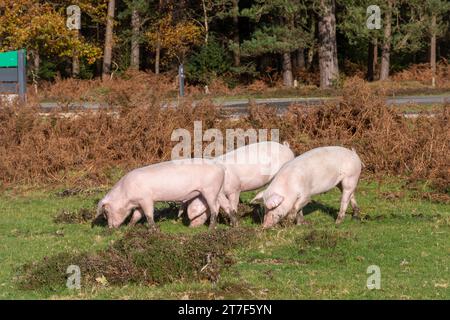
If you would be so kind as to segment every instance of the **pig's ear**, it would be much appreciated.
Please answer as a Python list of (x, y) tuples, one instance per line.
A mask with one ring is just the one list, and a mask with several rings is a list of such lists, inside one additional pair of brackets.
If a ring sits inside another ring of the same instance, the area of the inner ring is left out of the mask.
[(250, 204), (262, 203), (263, 201), (262, 202), (264, 190), (257, 193), (257, 194), (250, 202)]
[(269, 197), (265, 203), (268, 210), (273, 209), (277, 207), (283, 202), (284, 198), (284, 197), (276, 193), (274, 193)]

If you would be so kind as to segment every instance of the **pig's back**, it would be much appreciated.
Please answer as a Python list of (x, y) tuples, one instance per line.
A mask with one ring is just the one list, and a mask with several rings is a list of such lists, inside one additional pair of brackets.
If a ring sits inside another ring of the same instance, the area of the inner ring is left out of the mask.
[(218, 164), (213, 163), (211, 160), (201, 159), (187, 159), (185, 160), (179, 160), (169, 161), (151, 165), (133, 170), (128, 174), (126, 179), (132, 183), (145, 187), (151, 188), (156, 187), (165, 189), (180, 188), (196, 185), (200, 186), (212, 181), (223, 175), (224, 171), (224, 168)]
[(228, 168), (233, 171), (240, 180), (242, 192), (259, 188), (268, 183), (283, 164), (291, 160), (295, 157), (292, 151), (289, 147), (273, 141), (266, 141), (264, 142), (256, 143), (241, 147), (236, 149), (216, 158), (216, 160), (223, 164)]
[(300, 181), (303, 188), (307, 188), (309, 193), (316, 194), (324, 192), (335, 186), (346, 176), (359, 175), (361, 170), (361, 162), (356, 152), (339, 146), (331, 146), (329, 147), (320, 147), (306, 152), (284, 165), (274, 180), (288, 180), (290, 184), (295, 184)]

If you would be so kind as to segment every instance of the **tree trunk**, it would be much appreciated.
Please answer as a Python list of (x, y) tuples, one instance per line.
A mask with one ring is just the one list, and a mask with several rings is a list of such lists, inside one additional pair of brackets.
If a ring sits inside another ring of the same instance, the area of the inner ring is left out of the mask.
[(33, 71), (36, 75), (39, 73), (40, 65), (40, 55), (38, 50), (37, 49), (32, 51), (33, 61)]
[[(72, 63), (72, 77), (76, 78), (78, 77), (80, 72), (80, 68), (79, 55), (77, 51), (75, 51), (73, 52)], [(75, 36), (78, 40), (79, 34), (79, 30), (73, 30), (75, 34)]]
[(311, 46), (308, 50), (307, 55), (307, 69), (309, 70), (313, 70), (313, 66), (314, 56), (315, 54), (314, 47)]
[(140, 60), (140, 47), (139, 43), (140, 37), (140, 16), (138, 10), (134, 8), (132, 11), (131, 22), (132, 26), (131, 49), (131, 53), (130, 68), (137, 70), (139, 70)]
[[(315, 50), (315, 46), (310, 46), (306, 51), (305, 53), (306, 57), (306, 68), (311, 71), (313, 70), (313, 63), (314, 57), (316, 53)], [(310, 31), (312, 34), (316, 34), (317, 23), (317, 19), (316, 15), (312, 15), (311, 18)]]
[(208, 20), (207, 11), (205, 0), (202, 0), (202, 4), (204, 17), (205, 37), (205, 43), (208, 43), (209, 33), (209, 24)]
[(373, 64), (374, 80), (379, 78), (378, 75), (378, 39), (376, 38), (374, 39), (373, 58)]
[(40, 67), (40, 57), (39, 50), (37, 49), (29, 51), (31, 52), (32, 60), (33, 64), (32, 65), (32, 79), (34, 88), (36, 95), (38, 92), (38, 86), (37, 88), (38, 80), (38, 75)]
[(233, 10), (232, 8), (233, 16), (233, 40), (236, 45), (236, 47), (233, 51), (234, 66), (239, 68), (240, 64), (240, 44), (239, 23), (239, 0), (232, 0)]
[[(158, 30), (157, 41), (155, 51), (155, 74), (159, 74), (160, 72), (160, 63), (161, 49), (160, 30), (160, 26)], [(160, 16), (163, 12), (164, 0), (159, 0), (159, 6), (158, 8)]]
[(389, 78), (390, 60), (390, 55), (392, 36), (391, 32), (392, 10), (392, 0), (388, 0), (388, 11), (386, 12), (384, 32), (384, 40), (382, 50), (382, 57), (380, 75), (380, 80), (386, 80)]
[(288, 87), (292, 87), (293, 86), (293, 82), (292, 65), (290, 52), (286, 52), (284, 53), (283, 54), (283, 85)]
[(296, 64), (298, 69), (300, 70), (305, 69), (306, 65), (305, 58), (305, 51), (303, 48), (299, 48), (297, 51), (296, 60)]
[(111, 71), (112, 56), (113, 40), (113, 30), (114, 18), (115, 4), (115, 0), (108, 0), (108, 9), (107, 14), (106, 29), (104, 49), (103, 62), (102, 79), (104, 80), (108, 79)]
[(437, 15), (433, 14), (432, 19), (431, 29), (432, 29), (431, 43), (430, 50), (430, 62), (432, 73), (432, 87), (436, 87), (436, 16)]
[(160, 72), (160, 59), (161, 49), (160, 36), (158, 33), (158, 36), (155, 53), (155, 74), (159, 74)]
[(376, 72), (377, 65), (378, 53), (377, 39), (375, 38), (369, 42), (368, 54), (367, 75), (367, 80), (370, 81), (374, 81)]
[(80, 68), (79, 59), (78, 55), (74, 55), (72, 61), (72, 77), (74, 78), (78, 78), (80, 73)]
[(336, 30), (335, 5), (335, 0), (321, 0), (321, 15), (318, 26), (319, 30), (319, 56), (320, 78), (320, 88), (327, 88), (333, 85), (333, 80), (337, 79), (339, 75), (337, 55)]

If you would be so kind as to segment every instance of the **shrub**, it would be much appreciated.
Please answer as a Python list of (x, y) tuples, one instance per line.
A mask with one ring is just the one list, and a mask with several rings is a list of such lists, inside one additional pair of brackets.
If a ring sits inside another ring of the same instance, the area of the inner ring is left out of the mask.
[(208, 43), (201, 48), (200, 51), (192, 55), (187, 64), (186, 67), (187, 78), (189, 82), (199, 83), (204, 85), (209, 83), (214, 79), (231, 71), (231, 63), (230, 58), (225, 49), (221, 47), (219, 43), (212, 37), (208, 42)]
[(63, 287), (66, 283), (66, 270), (69, 265), (76, 265), (80, 267), (83, 285), (93, 285), (101, 279), (101, 283), (118, 284), (134, 283), (149, 284), (163, 284), (178, 281), (191, 281), (205, 279), (216, 282), (222, 269), (232, 264), (233, 260), (230, 254), (231, 249), (245, 245), (255, 234), (255, 230), (248, 228), (235, 228), (217, 231), (213, 233), (205, 232), (193, 235), (167, 234), (156, 231), (150, 233), (146, 227), (136, 226), (125, 234), (123, 238), (119, 240), (106, 249), (93, 253), (61, 253), (30, 264), (22, 266), (22, 275), (18, 280), (19, 286), (25, 289), (49, 288), (54, 289)]

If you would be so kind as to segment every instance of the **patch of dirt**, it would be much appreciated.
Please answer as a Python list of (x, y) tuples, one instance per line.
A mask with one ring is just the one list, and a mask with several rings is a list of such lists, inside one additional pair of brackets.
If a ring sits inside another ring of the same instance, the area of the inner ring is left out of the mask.
[(391, 201), (395, 201), (401, 199), (403, 199), (405, 196), (405, 192), (401, 191), (394, 191), (396, 192), (391, 191), (387, 191), (385, 192), (380, 192), (379, 195), (382, 199), (385, 199)]
[(210, 290), (206, 290), (186, 291), (181, 293), (177, 293), (176, 296), (178, 299), (187, 300), (212, 300), (233, 299), (240, 298), (238, 299), (247, 298), (253, 299), (256, 298), (264, 298), (267, 294), (267, 290), (261, 289), (254, 287), (249, 284), (244, 280), (238, 282), (234, 282), (228, 281), (218, 284)]
[(61, 209), (56, 215), (53, 220), (54, 223), (63, 224), (81, 224), (91, 222), (95, 216), (96, 212), (95, 208), (80, 208), (82, 209), (75, 210)]

